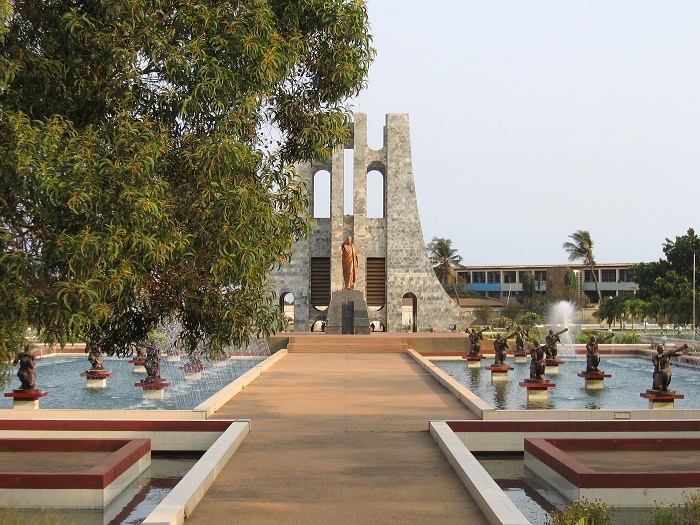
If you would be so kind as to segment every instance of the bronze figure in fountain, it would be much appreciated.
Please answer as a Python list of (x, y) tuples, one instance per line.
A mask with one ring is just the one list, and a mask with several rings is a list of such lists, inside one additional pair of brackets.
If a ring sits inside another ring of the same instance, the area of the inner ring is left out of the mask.
[(19, 364), (19, 368), (17, 375), (21, 383), (20, 389), (15, 390), (18, 391), (35, 391), (36, 371), (35, 373), (36, 358), (34, 354), (29, 351), (29, 347), (25, 346), (21, 352), (17, 356), (13, 362), (13, 366)]
[(662, 345), (657, 345), (657, 353), (653, 356), (652, 361), (654, 366), (652, 391), (661, 392), (669, 392), (668, 387), (671, 381), (672, 375), (670, 363), (671, 357), (682, 354), (682, 351), (688, 348), (688, 344), (683, 344), (682, 346), (665, 351)]
[(600, 363), (599, 344), (615, 336), (611, 333), (601, 337), (594, 335), (590, 335), (589, 341), (586, 345), (586, 360), (587, 358), (586, 372), (591, 373), (600, 372), (598, 366)]
[(483, 338), (483, 331), (490, 329), (487, 327), (478, 332), (472, 327), (471, 332), (468, 333), (470, 341), (470, 356), (476, 356), (480, 355), (481, 349), (481, 345), (480, 343)]
[(535, 340), (531, 351), (530, 374), (529, 373), (530, 379), (542, 380), (542, 376), (545, 372), (546, 366), (546, 347), (539, 344), (539, 341)]

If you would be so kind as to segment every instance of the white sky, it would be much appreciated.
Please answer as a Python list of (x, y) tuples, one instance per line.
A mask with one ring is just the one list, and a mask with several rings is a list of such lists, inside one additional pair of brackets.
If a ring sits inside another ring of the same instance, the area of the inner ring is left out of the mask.
[(369, 74), (368, 89), (352, 102), (353, 110), (368, 114), (370, 147), (379, 148), (386, 113), (410, 114), (413, 167), (424, 238), (448, 237), (467, 265), (536, 264), (565, 264), (568, 256), (561, 246), (575, 230), (589, 230), (594, 242), (594, 254), (598, 263), (653, 261), (663, 257), (662, 242), (685, 234), (690, 227), (700, 232), (700, 2), (696, 0), (430, 0), (367, 0), (376, 57)]

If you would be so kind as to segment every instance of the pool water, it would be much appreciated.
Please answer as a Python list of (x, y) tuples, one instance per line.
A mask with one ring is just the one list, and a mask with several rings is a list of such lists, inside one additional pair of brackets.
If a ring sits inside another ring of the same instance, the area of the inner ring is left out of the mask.
[[(635, 358), (603, 358), (599, 368), (612, 376), (605, 379), (604, 390), (585, 389), (585, 380), (576, 375), (586, 367), (585, 359), (567, 359), (560, 367), (558, 374), (547, 374), (543, 376), (557, 385), (549, 390), (548, 400), (538, 404), (528, 403), (526, 390), (518, 384), (529, 376), (529, 363), (516, 363), (511, 359), (505, 361), (515, 369), (509, 372), (507, 381), (491, 382), (491, 372), (483, 368), (491, 363), (490, 359), (483, 360), (481, 368), (468, 368), (466, 361), (433, 361), (437, 366), (494, 408), (502, 410), (519, 410), (536, 408), (565, 410), (584, 409), (594, 410), (613, 409), (648, 409), (649, 401), (639, 395), (652, 387), (653, 366), (650, 360)], [(685, 395), (685, 399), (675, 400), (676, 409), (700, 409), (700, 373), (697, 369), (672, 364), (672, 380), (669, 388), (679, 394)]]
[(0, 508), (0, 522), (7, 518), (13, 523), (59, 523), (67, 525), (139, 525), (156, 507), (200, 458), (200, 454), (178, 454), (153, 452), (150, 467), (135, 480), (113, 501), (104, 510), (94, 509), (4, 509)]
[[(192, 409), (266, 358), (265, 356), (243, 356), (226, 360), (224, 367), (203, 361), (205, 367), (200, 380), (185, 380), (184, 372), (181, 368), (187, 361), (186, 357), (180, 362), (171, 362), (161, 359), (161, 378), (173, 384), (165, 389), (164, 399), (143, 399), (143, 390), (133, 385), (146, 377), (146, 373), (135, 373), (127, 358), (104, 358), (103, 363), (106, 370), (114, 372), (114, 376), (107, 378), (107, 387), (103, 389), (86, 388), (86, 378), (79, 376), (91, 367), (86, 357), (51, 357), (37, 360), (36, 368), (36, 386), (49, 395), (40, 399), (40, 409), (79, 409), (102, 410), (118, 409), (139, 410), (158, 409), (183, 410)], [(1, 396), (0, 408), (12, 408), (12, 398)], [(19, 387), (20, 383), (14, 371), (10, 385), (5, 391)]]
[[(544, 525), (550, 523), (549, 514), (554, 509), (562, 509), (570, 502), (564, 498), (553, 488), (524, 466), (523, 454), (501, 454), (479, 453), (474, 456), (504, 492), (533, 525)], [(610, 525), (637, 525), (651, 522), (652, 509), (646, 509), (612, 508)]]

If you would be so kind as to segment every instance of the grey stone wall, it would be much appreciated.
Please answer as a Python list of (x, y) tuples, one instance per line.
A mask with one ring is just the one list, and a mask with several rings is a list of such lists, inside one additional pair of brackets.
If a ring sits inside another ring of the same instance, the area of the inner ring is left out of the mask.
[[(389, 114), (386, 118), (383, 148), (378, 151), (370, 149), (367, 144), (367, 119), (365, 114), (355, 113), (353, 128), (353, 140), (346, 146), (353, 148), (353, 215), (344, 215), (344, 154), (342, 146), (335, 149), (329, 163), (298, 166), (297, 174), (304, 179), (310, 193), (310, 211), (313, 210), (314, 176), (320, 169), (331, 172), (331, 219), (319, 219), (313, 235), (295, 245), (291, 264), (271, 274), (271, 280), (279, 296), (291, 292), (295, 299), (295, 331), (307, 331), (315, 320), (326, 318), (324, 313), (310, 306), (310, 257), (331, 257), (331, 291), (342, 290), (341, 244), (347, 235), (353, 236), (360, 258), (355, 289), (365, 292), (366, 286), (366, 257), (382, 257), (386, 259), (386, 305), (380, 309), (369, 309), (370, 321), (378, 321), (385, 325), (388, 331), (400, 331), (402, 327), (402, 299), (406, 293), (416, 297), (416, 331), (426, 331), (432, 326), (443, 331), (455, 322), (461, 331), (472, 318), (453, 303), (436, 278), (426, 252), (417, 204), (413, 173), (408, 114)], [(384, 218), (367, 218), (367, 172), (378, 170), (384, 177)]]

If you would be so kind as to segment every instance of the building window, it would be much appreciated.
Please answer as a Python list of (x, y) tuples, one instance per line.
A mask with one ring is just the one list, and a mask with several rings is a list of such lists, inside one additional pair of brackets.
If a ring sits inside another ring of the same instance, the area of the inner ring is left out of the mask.
[(618, 270), (618, 276), (619, 282), (631, 282), (629, 278), (628, 271), (627, 269), (622, 269)]
[(457, 277), (462, 283), (466, 284), (470, 284), (471, 282), (471, 278), (469, 272), (457, 272)]
[(584, 282), (594, 282), (593, 274), (591, 270), (585, 270), (584, 278)]
[(482, 283), (486, 283), (486, 272), (472, 272), (472, 282), (475, 284)]
[(516, 272), (514, 271), (504, 271), (503, 274), (503, 282), (506, 283), (516, 283)]
[(614, 269), (604, 269), (602, 270), (601, 271), (601, 282), (615, 282), (617, 281), (616, 270)]
[(546, 282), (547, 278), (547, 272), (545, 271), (535, 271), (534, 273), (534, 277), (536, 282)]
[(489, 272), (487, 273), (488, 283), (499, 283), (501, 282), (501, 278), (500, 271), (496, 271), (498, 272)]
[(532, 274), (532, 272), (526, 271), (520, 271), (519, 274), (519, 282), (521, 282), (521, 284), (524, 280), (524, 275), (529, 274), (527, 273)]

